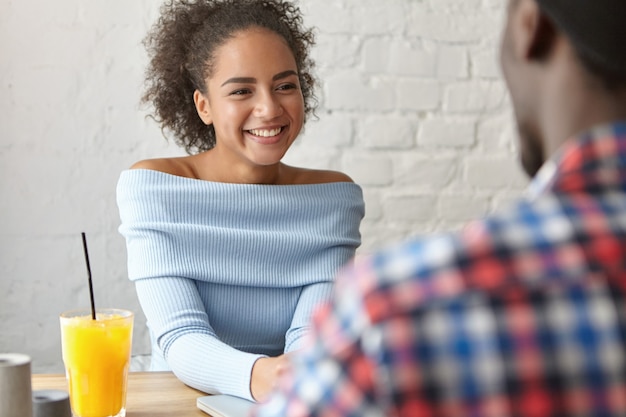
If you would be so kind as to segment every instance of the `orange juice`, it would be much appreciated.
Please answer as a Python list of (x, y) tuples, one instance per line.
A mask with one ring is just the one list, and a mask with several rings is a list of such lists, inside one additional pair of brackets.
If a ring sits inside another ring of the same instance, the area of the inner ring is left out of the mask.
[(75, 417), (125, 417), (126, 387), (130, 359), (132, 339), (133, 313), (127, 310), (111, 309), (97, 309), (96, 320), (92, 320), (90, 310), (71, 311), (61, 314), (62, 352), (68, 380), (71, 406)]

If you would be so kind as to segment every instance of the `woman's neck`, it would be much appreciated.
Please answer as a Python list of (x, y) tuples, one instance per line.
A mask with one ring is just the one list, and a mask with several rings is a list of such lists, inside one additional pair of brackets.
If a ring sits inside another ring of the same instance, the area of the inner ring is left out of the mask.
[(262, 166), (253, 166), (243, 163), (233, 163), (220, 157), (220, 155), (213, 150), (209, 150), (193, 156), (189, 157), (189, 162), (196, 178), (209, 181), (229, 183), (254, 184), (282, 184), (289, 183), (290, 169), (280, 162), (272, 165)]

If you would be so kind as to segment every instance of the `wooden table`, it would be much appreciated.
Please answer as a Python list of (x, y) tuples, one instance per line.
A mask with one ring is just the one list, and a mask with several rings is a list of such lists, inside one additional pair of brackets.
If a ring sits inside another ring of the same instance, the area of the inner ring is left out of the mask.
[[(180, 382), (171, 372), (129, 372), (126, 413), (126, 417), (209, 417), (196, 407), (196, 399), (207, 394), (189, 387)], [(65, 375), (35, 374), (32, 378), (32, 390), (47, 389), (59, 389), (67, 391), (67, 383)]]

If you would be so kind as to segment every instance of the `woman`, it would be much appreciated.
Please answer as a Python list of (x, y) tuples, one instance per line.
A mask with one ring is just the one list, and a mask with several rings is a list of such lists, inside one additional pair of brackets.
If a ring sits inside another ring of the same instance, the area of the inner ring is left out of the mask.
[(312, 65), (308, 52), (314, 42), (312, 32), (303, 28), (299, 9), (285, 0), (177, 0), (163, 5), (160, 18), (145, 40), (151, 59), (147, 75), (147, 89), (143, 99), (154, 106), (154, 118), (185, 148), (189, 156), (140, 161), (121, 174), (117, 190), (121, 221), (120, 231), (127, 240), (129, 278), (135, 282), (139, 300), (147, 319), (152, 341), (152, 370), (171, 370), (186, 384), (209, 393), (223, 393), (259, 401), (270, 391), (289, 353), (301, 347), (313, 308), (329, 297), (336, 270), (351, 259), (360, 243), (359, 225), (364, 213), (362, 190), (343, 173), (291, 167), (281, 162), (314, 107)]

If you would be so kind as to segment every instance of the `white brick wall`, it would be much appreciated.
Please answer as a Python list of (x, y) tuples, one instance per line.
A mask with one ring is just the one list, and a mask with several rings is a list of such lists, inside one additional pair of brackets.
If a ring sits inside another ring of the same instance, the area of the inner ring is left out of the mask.
[[(87, 231), (98, 305), (130, 308), (137, 311), (134, 354), (149, 353), (148, 338), (132, 284), (126, 279), (124, 242), (117, 230), (119, 222), (115, 200), (115, 186), (119, 172), (138, 159), (183, 153), (161, 138), (160, 131), (138, 106), (145, 56), (140, 41), (157, 15), (159, 0), (62, 0), (40, 3), (0, 0), (0, 233), (0, 350), (31, 353), (35, 372), (61, 372), (59, 311), (89, 305), (80, 234)], [(470, 218), (480, 216), (515, 199), (527, 183), (517, 166), (509, 102), (497, 65), (497, 49), (504, 2), (492, 0), (300, 0), (307, 24), (317, 27), (318, 43), (314, 51), (320, 81), (318, 120), (312, 120), (285, 160), (289, 164), (342, 170), (363, 186), (367, 213), (362, 228), (362, 253), (409, 236), (457, 228)]]

